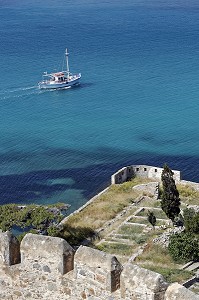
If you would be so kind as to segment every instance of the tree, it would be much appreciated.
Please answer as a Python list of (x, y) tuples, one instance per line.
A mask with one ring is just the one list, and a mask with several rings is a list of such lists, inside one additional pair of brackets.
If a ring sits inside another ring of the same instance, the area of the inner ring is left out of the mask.
[(161, 204), (161, 207), (169, 219), (171, 219), (174, 224), (175, 217), (179, 216), (180, 211), (180, 207), (179, 209), (180, 203), (179, 193), (178, 191), (175, 184), (175, 180), (173, 178), (174, 173), (172, 171), (165, 163), (162, 173), (161, 177), (162, 181), (163, 189)]
[(156, 218), (153, 212), (152, 211), (148, 211), (147, 216), (147, 218), (150, 223), (153, 227), (153, 229), (156, 223)]
[(179, 234), (174, 234), (170, 237), (168, 250), (171, 256), (175, 261), (180, 262), (187, 262), (191, 260), (196, 261), (199, 259), (199, 253), (198, 248), (199, 250), (199, 241), (198, 237), (191, 233), (181, 233)]
[(194, 209), (192, 208), (187, 208), (183, 210), (184, 223), (185, 229), (186, 232), (190, 232), (192, 233), (199, 234), (199, 213), (194, 211)]

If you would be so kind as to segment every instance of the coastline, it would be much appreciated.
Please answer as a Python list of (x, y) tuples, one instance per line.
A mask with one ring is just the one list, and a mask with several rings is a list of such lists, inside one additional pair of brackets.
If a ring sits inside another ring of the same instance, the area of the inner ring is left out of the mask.
[[(161, 175), (163, 168), (155, 167), (156, 166), (142, 165), (128, 165), (130, 166), (123, 167), (111, 175), (111, 184), (106, 188), (97, 194), (89, 200), (82, 206), (73, 212), (63, 219), (60, 223), (60, 225), (65, 223), (69, 218), (77, 214), (83, 210), (92, 203), (99, 197), (103, 194), (108, 191), (111, 185), (124, 183), (125, 182), (134, 177), (146, 178), (154, 180), (161, 181)], [(185, 185), (189, 185), (195, 189), (195, 190), (199, 190), (199, 183), (190, 181), (182, 180), (181, 177), (181, 171), (176, 170), (172, 170), (174, 173), (174, 178), (176, 182)]]

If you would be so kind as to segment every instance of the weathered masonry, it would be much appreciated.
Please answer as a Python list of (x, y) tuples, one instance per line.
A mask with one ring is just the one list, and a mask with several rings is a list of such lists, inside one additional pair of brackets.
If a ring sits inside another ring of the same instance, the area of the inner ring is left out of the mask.
[(12, 300), (19, 299), (23, 300), (50, 299), (63, 300), (67, 299), (74, 300), (88, 299), (93, 300), (131, 300), (199, 300), (199, 296), (188, 290), (184, 287), (176, 283), (168, 285), (160, 274), (141, 268), (136, 265), (129, 263), (123, 266), (121, 264), (116, 257), (98, 250), (82, 246), (75, 252), (73, 248), (64, 240), (60, 238), (30, 234), (27, 234), (22, 241), (20, 248), (18, 241), (8, 232), (0, 232), (0, 300)]
[[(132, 165), (130, 166), (126, 166), (119, 170), (111, 176), (111, 184), (117, 184), (122, 183), (136, 176), (144, 178), (148, 178), (157, 180), (161, 180), (161, 176), (163, 168), (156, 167), (152, 166), (144, 165)], [(181, 180), (181, 175), (180, 171), (174, 170), (172, 170), (174, 174), (174, 179), (177, 183), (178, 182)]]

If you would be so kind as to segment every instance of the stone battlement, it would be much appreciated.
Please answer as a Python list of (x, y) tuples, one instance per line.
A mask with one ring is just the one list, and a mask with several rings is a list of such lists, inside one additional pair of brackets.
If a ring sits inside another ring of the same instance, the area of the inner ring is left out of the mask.
[(10, 232), (0, 232), (0, 299), (14, 300), (17, 299), (53, 299), (60, 300), (71, 299), (77, 300), (82, 299), (99, 300), (103, 300), (107, 299), (116, 300), (122, 299), (127, 300), (175, 300), (179, 299), (184, 300), (198, 300), (199, 296), (188, 290), (184, 287), (178, 284), (168, 285), (160, 274), (139, 267), (139, 266), (129, 263), (122, 266), (116, 257), (98, 250), (83, 246), (79, 247), (76, 252), (66, 241), (61, 238), (37, 235), (29, 233), (23, 239), (20, 246), (16, 238), (12, 236)]
[[(132, 178), (138, 176), (136, 177), (148, 178), (160, 181), (161, 180), (161, 176), (163, 169), (163, 168), (156, 167), (152, 166), (144, 165), (132, 165), (130, 166), (126, 166), (119, 170), (111, 176), (111, 184), (115, 184), (122, 183)], [(181, 172), (176, 170), (172, 170), (174, 174), (174, 176), (173, 177), (176, 182), (180, 182), (181, 178)]]

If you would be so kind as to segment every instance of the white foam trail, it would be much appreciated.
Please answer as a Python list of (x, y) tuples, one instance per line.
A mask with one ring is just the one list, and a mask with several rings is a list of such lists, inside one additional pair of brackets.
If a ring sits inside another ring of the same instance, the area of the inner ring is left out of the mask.
[(13, 95), (14, 94), (10, 95), (7, 95), (0, 97), (0, 100), (6, 100), (12, 98), (20, 98), (36, 94), (40, 93), (37, 91), (39, 90), (35, 90), (35, 91), (29, 93), (25, 93)]
[(0, 91), (0, 94), (6, 94), (18, 92), (23, 91), (29, 90), (37, 88), (37, 86), (33, 86), (29, 87), (23, 87), (11, 89), (4, 90)]

